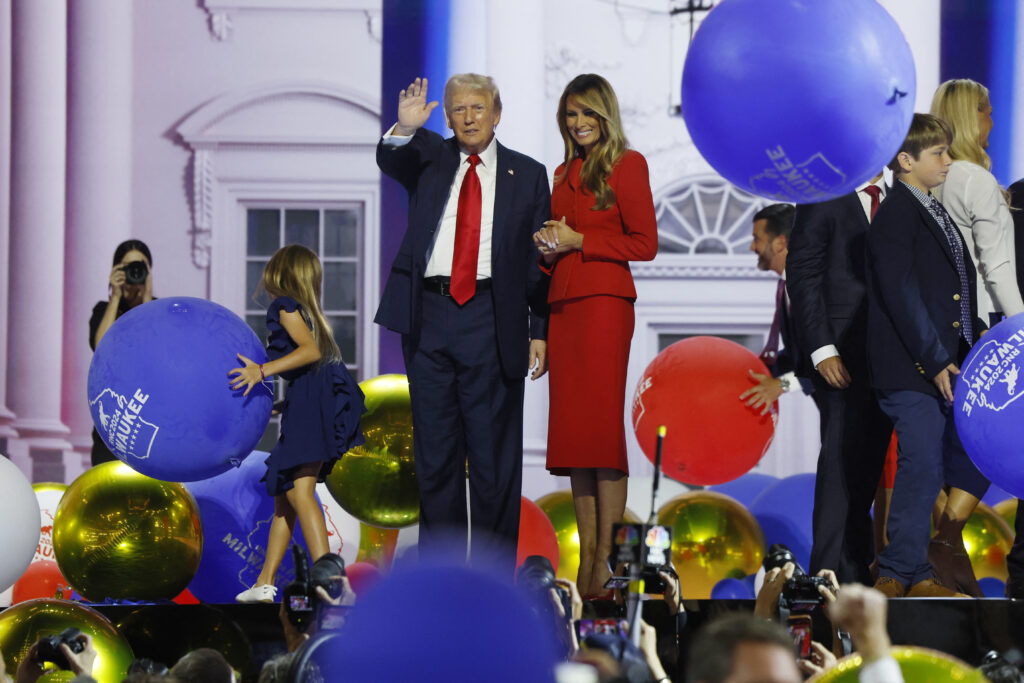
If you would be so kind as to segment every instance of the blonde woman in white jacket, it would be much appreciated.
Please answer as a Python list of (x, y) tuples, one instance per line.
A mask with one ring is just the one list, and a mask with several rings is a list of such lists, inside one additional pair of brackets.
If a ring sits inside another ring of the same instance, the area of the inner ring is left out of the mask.
[[(954, 137), (949, 152), (953, 160), (945, 182), (935, 193), (961, 232), (978, 273), (976, 295), (978, 316), (991, 326), (1002, 318), (1024, 312), (1024, 302), (1017, 284), (1014, 251), (1014, 228), (1005, 193), (990, 171), (991, 161), (986, 151), (993, 122), (988, 89), (971, 79), (954, 79), (940, 84), (933, 98), (931, 113), (947, 121), (953, 127)], [(989, 486), (988, 481), (968, 462), (946, 463), (946, 499), (935, 521), (936, 533), (929, 547), (929, 558), (941, 582), (949, 587), (977, 597), (982, 597), (963, 543), (961, 530)]]

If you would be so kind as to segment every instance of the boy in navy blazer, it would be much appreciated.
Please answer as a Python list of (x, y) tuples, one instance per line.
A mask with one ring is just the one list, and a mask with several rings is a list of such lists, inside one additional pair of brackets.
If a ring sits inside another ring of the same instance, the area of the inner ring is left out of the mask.
[(915, 113), (909, 134), (890, 166), (896, 175), (893, 187), (876, 214), (868, 232), (868, 363), (872, 386), (876, 390), (881, 408), (892, 419), (899, 443), (898, 466), (888, 520), (889, 544), (879, 556), (879, 579), (874, 586), (890, 597), (949, 597), (959, 595), (936, 581), (927, 555), (932, 507), (949, 471), (972, 467), (957, 434), (952, 412), (953, 388), (962, 360), (986, 326), (977, 318), (974, 297), (976, 272), (958, 230), (940, 203), (929, 192), (943, 182), (951, 162), (947, 149), (953, 137), (948, 124), (934, 116)]

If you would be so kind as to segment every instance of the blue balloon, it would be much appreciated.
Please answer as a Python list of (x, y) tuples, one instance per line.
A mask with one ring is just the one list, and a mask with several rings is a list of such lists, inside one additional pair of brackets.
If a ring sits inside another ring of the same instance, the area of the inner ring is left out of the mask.
[(1013, 496), (999, 487), (994, 485), (991, 485), (980, 501), (990, 506), (994, 506), (1003, 501), (1012, 498)]
[(1020, 448), (1024, 435), (1024, 403), (1017, 400), (1024, 395), (1024, 379), (1018, 376), (1024, 361), (1024, 312), (1004, 320), (990, 329), (973, 347), (964, 362), (954, 390), (955, 421), (959, 436), (969, 456), (984, 476), (997, 486), (1018, 498), (1024, 497), (1024, 451)]
[(266, 353), (255, 333), (241, 318), (220, 305), (198, 298), (174, 297), (149, 302), (122, 315), (104, 335), (93, 356), (88, 375), (88, 394), (94, 425), (114, 455), (140, 473), (156, 479), (179, 482), (196, 481), (218, 475), (239, 464), (256, 446), (269, 420), (273, 399), (270, 382), (255, 386), (247, 397), (229, 387), (228, 370), (239, 366), (238, 352), (259, 364), (267, 361)]
[[(236, 594), (254, 585), (264, 563), (269, 528), (274, 512), (274, 499), (266, 494), (265, 484), (260, 480), (266, 471), (265, 461), (267, 453), (255, 451), (236, 468), (206, 480), (186, 483), (186, 487), (198, 503), (204, 536), (204, 543), (199, 567), (188, 588), (197, 599), (207, 603), (232, 603)], [(276, 584), (280, 589), (295, 578), (293, 557), (290, 550), (285, 555), (276, 577)], [(305, 546), (305, 542), (297, 523), (293, 542)]]
[(788, 476), (766, 488), (748, 507), (761, 526), (765, 538), (766, 548), (775, 543), (782, 543), (791, 550), (795, 558), (804, 570), (809, 569), (812, 540), (812, 518), (815, 478), (813, 472)]
[(707, 490), (724, 494), (747, 506), (766, 488), (779, 480), (776, 476), (753, 472), (749, 472), (732, 481), (707, 487)]
[(818, 202), (848, 193), (880, 172), (901, 146), (913, 116), (916, 82), (914, 61), (909, 45), (892, 16), (874, 0), (723, 0), (711, 10), (696, 32), (685, 59), (682, 83), (682, 112), (692, 139), (704, 159), (723, 177), (747, 191), (779, 201)]
[[(540, 618), (541, 609), (533, 610), (526, 590), (512, 586), (508, 576), (496, 578), (465, 566), (432, 566), (425, 562), (406, 572), (396, 570), (379, 583), (374, 591), (359, 600), (347, 616), (340, 641), (320, 665), (325, 680), (339, 680), (364, 681), (487, 681), (495, 683), (518, 683), (524, 681), (554, 683), (555, 663), (566, 654), (555, 652), (555, 625)], [(398, 632), (410, 635), (396, 647)]]
[(754, 599), (755, 597), (752, 586), (743, 580), (732, 578), (724, 578), (715, 584), (711, 592), (711, 599)]
[(979, 578), (978, 583), (984, 596), (988, 598), (1005, 598), (1005, 583), (997, 578), (991, 577)]

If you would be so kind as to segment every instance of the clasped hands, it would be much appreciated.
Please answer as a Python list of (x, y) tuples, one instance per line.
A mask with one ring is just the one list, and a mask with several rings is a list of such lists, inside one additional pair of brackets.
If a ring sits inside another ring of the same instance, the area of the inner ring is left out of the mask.
[(549, 220), (544, 223), (544, 227), (533, 234), (533, 241), (538, 250), (544, 257), (547, 262), (552, 262), (557, 254), (575, 250), (582, 249), (583, 235), (567, 225), (564, 216), (559, 220)]

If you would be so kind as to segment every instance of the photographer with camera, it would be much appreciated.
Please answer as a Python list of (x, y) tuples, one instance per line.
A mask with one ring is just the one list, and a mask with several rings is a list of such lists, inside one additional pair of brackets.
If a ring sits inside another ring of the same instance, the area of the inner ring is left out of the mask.
[(567, 658), (580, 649), (575, 626), (582, 616), (582, 600), (574, 582), (556, 578), (554, 569), (549, 559), (540, 555), (533, 555), (526, 558), (516, 572), (516, 585), (527, 597), (534, 612), (538, 614), (541, 620), (552, 625), (552, 632), (560, 646), (560, 650)]
[(45, 667), (47, 662), (52, 663), (59, 669), (75, 673), (74, 683), (95, 683), (91, 675), (94, 662), (98, 654), (93, 646), (91, 637), (76, 628), (69, 628), (61, 633), (43, 637), (30, 647), (18, 667), (15, 683), (35, 683), (43, 674), (53, 670)]
[[(109, 300), (99, 302), (94, 306), (89, 325), (89, 342), (93, 352), (107, 331), (121, 315), (135, 307), (153, 300), (152, 256), (147, 245), (140, 240), (130, 239), (119, 244), (114, 253), (113, 264), (109, 279)], [(103, 462), (112, 461), (116, 459), (94, 428), (92, 433), (93, 445), (91, 453), (91, 461), (94, 466)]]
[(785, 545), (773, 543), (764, 559), (765, 574), (763, 583), (756, 600), (754, 614), (767, 619), (780, 621), (792, 638), (799, 668), (806, 673), (828, 668), (835, 663), (836, 658), (849, 653), (850, 643), (848, 635), (832, 628), (832, 651), (813, 639), (812, 612), (836, 601), (839, 591), (839, 586), (835, 573), (827, 569), (820, 570), (817, 576), (808, 576)]

